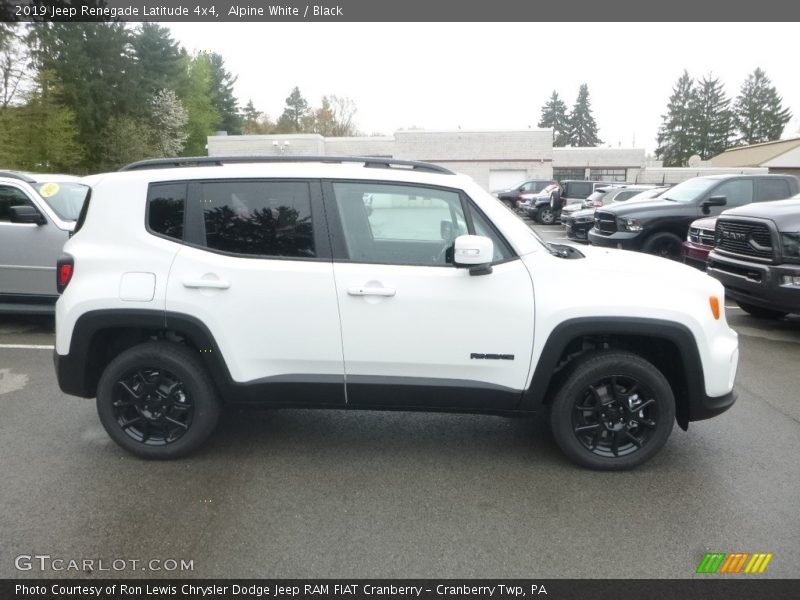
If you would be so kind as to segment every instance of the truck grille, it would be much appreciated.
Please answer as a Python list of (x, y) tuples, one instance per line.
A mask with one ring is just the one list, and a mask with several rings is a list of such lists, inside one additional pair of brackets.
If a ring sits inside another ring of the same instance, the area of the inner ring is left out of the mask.
[(689, 239), (692, 243), (714, 247), (715, 243), (715, 234), (714, 230), (692, 227), (689, 230)]
[(717, 248), (732, 254), (754, 257), (766, 260), (772, 260), (774, 256), (770, 232), (766, 224), (741, 221), (734, 221), (718, 219), (715, 231), (715, 240)]
[(594, 225), (598, 233), (605, 235), (609, 235), (617, 232), (617, 224), (616, 219), (613, 214), (604, 212), (596, 211), (594, 219)]

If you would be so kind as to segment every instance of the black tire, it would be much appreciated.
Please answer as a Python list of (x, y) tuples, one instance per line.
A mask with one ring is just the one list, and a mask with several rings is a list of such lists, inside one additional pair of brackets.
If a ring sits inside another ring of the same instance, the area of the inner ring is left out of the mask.
[(667, 232), (660, 232), (652, 235), (646, 240), (642, 247), (643, 252), (672, 260), (680, 261), (682, 257), (682, 240), (677, 235)]
[(668, 381), (654, 365), (637, 355), (629, 352), (609, 350), (590, 353), (577, 359), (569, 368), (550, 408), (550, 424), (553, 435), (558, 445), (571, 460), (581, 466), (597, 470), (624, 470), (639, 466), (654, 456), (665, 444), (672, 430), (675, 419), (675, 399)]
[(551, 225), (555, 223), (556, 219), (556, 214), (550, 206), (544, 206), (539, 208), (536, 215), (536, 221), (544, 225)]
[(788, 312), (779, 311), (737, 301), (738, 306), (753, 317), (764, 319), (778, 319), (786, 316)]
[(219, 418), (220, 406), (213, 382), (195, 352), (186, 346), (167, 342), (146, 342), (126, 350), (113, 359), (101, 374), (97, 390), (97, 410), (101, 422), (111, 438), (124, 449), (144, 459), (172, 459), (188, 454), (202, 444), (211, 434)]

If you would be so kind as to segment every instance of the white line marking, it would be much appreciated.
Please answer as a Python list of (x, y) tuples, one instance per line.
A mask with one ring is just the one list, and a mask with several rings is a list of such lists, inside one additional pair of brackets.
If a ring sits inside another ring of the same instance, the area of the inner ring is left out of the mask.
[(13, 344), (0, 344), (0, 349), (25, 349), (48, 350), (52, 350), (56, 347), (53, 345), (35, 345)]

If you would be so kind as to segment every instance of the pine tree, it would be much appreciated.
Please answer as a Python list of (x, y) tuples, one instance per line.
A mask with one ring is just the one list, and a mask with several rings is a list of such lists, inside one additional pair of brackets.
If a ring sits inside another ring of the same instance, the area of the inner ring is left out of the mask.
[(569, 117), (569, 145), (581, 147), (586, 146), (596, 146), (602, 143), (598, 136), (598, 131), (596, 123), (592, 114), (589, 98), (588, 84), (581, 84), (577, 99)]
[(185, 76), (184, 67), (185, 50), (173, 39), (170, 30), (155, 23), (145, 22), (137, 29), (132, 38), (132, 44), (137, 65), (135, 76), (139, 81), (139, 85), (146, 98), (151, 98), (160, 91), (166, 89), (176, 90), (180, 88), (182, 78)]
[(753, 73), (749, 75), (743, 85), (734, 105), (735, 124), (738, 134), (737, 143), (744, 145), (760, 143), (780, 139), (785, 127), (792, 115), (790, 109), (782, 107), (782, 99), (763, 70), (757, 68)]
[(278, 133), (298, 133), (303, 131), (303, 119), (307, 114), (309, 109), (308, 104), (297, 86), (296, 86), (285, 100), (286, 107), (278, 122)]
[(560, 147), (566, 146), (569, 142), (569, 118), (566, 105), (560, 98), (557, 92), (553, 91), (551, 96), (547, 103), (541, 108), (541, 117), (537, 127), (544, 128), (553, 128), (553, 146)]
[(733, 134), (733, 116), (729, 107), (730, 101), (726, 96), (720, 80), (714, 79), (709, 75), (701, 80), (695, 88), (690, 103), (690, 110), (692, 121), (692, 137), (691, 152), (700, 156), (701, 160), (706, 160), (722, 152), (730, 146), (730, 140)]
[(685, 166), (688, 160), (694, 153), (694, 120), (692, 114), (692, 109), (696, 104), (694, 82), (685, 69), (675, 85), (667, 107), (667, 114), (662, 116), (662, 123), (658, 130), (656, 156), (661, 159), (665, 167), (676, 167)]
[(242, 133), (242, 119), (239, 113), (238, 102), (233, 93), (233, 87), (238, 77), (233, 75), (225, 69), (223, 56), (213, 52), (209, 56), (211, 71), (212, 102), (220, 116), (220, 128), (235, 136)]

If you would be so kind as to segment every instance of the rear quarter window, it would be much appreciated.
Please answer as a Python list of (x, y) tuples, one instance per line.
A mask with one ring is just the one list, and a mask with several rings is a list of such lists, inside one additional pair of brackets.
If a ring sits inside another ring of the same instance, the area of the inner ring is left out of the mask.
[(183, 241), (184, 233), (184, 222), (186, 195), (186, 183), (166, 183), (164, 184), (153, 184), (149, 187), (147, 202), (147, 221), (148, 229), (152, 233), (178, 241)]
[(756, 202), (785, 199), (789, 198), (791, 194), (788, 181), (778, 178), (774, 179), (767, 179), (757, 180), (756, 189)]

